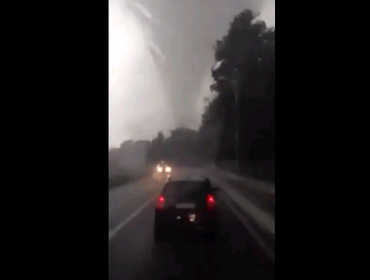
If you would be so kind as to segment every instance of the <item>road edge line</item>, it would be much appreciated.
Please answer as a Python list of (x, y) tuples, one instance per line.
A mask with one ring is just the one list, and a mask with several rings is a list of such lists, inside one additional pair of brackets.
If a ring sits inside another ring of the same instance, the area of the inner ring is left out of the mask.
[(235, 205), (233, 205), (231, 198), (229, 198), (226, 192), (223, 192), (225, 197), (222, 198), (222, 199), (232, 212), (240, 221), (243, 225), (250, 233), (254, 239), (255, 239), (262, 249), (266, 254), (271, 261), (275, 264), (275, 254), (264, 241), (259, 235), (253, 228), (253, 227), (248, 220), (249, 219), (242, 214), (240, 212)]
[(154, 200), (157, 195), (153, 196), (149, 199), (149, 200), (144, 203), (130, 215), (124, 220), (115, 228), (113, 230), (109, 231), (109, 241), (125, 226), (137, 216)]

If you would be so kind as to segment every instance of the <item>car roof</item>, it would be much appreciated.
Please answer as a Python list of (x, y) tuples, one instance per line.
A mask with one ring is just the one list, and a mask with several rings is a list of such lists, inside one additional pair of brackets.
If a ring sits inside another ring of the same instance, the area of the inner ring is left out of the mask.
[(169, 180), (168, 183), (186, 183), (184, 182), (193, 183), (204, 183), (204, 180), (187, 180), (181, 179), (183, 180)]
[(188, 174), (182, 175), (176, 174), (178, 175), (173, 175), (172, 178), (173, 182), (174, 180), (178, 181), (182, 180), (183, 181), (204, 181), (209, 178), (201, 174)]
[(210, 180), (207, 178), (206, 177), (202, 179), (191, 178), (187, 179), (186, 178), (180, 179), (173, 179), (170, 177), (166, 180), (165, 186), (169, 184), (180, 183), (178, 184), (185, 183), (196, 183), (203, 184), (211, 186)]

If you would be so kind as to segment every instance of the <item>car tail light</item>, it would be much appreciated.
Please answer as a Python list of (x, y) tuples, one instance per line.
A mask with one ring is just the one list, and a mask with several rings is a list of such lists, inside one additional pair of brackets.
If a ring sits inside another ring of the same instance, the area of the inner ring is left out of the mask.
[(159, 208), (163, 208), (164, 207), (165, 199), (163, 195), (160, 195), (158, 199), (158, 202), (157, 207)]
[(215, 201), (214, 196), (213, 196), (209, 194), (207, 196), (207, 204), (208, 208), (213, 208), (215, 205)]

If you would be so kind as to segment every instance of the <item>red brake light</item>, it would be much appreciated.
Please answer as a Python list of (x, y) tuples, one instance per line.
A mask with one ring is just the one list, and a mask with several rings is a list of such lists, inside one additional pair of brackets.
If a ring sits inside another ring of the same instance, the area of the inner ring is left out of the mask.
[(207, 197), (207, 201), (213, 203), (214, 201), (215, 203), (214, 198), (212, 195), (208, 195)]
[(213, 196), (211, 195), (207, 195), (207, 204), (209, 207), (213, 207), (215, 203), (215, 200)]
[(165, 200), (164, 196), (162, 195), (160, 195), (158, 201), (158, 206), (157, 204), (158, 208), (162, 208), (164, 206)]

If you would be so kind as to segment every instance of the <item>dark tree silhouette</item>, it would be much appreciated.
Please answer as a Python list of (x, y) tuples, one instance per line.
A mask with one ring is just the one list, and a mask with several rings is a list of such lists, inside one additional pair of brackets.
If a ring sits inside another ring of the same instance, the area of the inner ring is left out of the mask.
[[(221, 136), (217, 159), (218, 161), (235, 160), (237, 144), (239, 151), (239, 159), (243, 165), (255, 165), (257, 161), (272, 166), (274, 160), (275, 103), (275, 29), (268, 29), (264, 22), (255, 20), (257, 16), (247, 9), (235, 17), (226, 36), (216, 42), (214, 47), (216, 60), (219, 66), (211, 70), (215, 82), (210, 88), (218, 94), (213, 102), (217, 109), (207, 107), (205, 113), (206, 119), (214, 119), (221, 116), (213, 116), (223, 111), (222, 121), (217, 121), (223, 125), (220, 129)], [(239, 135), (235, 137), (236, 129)]]

